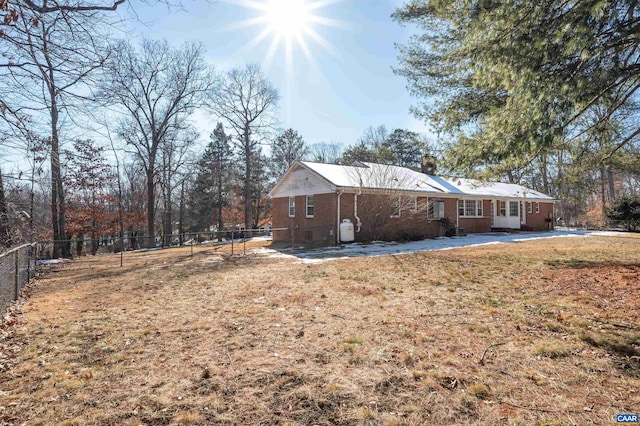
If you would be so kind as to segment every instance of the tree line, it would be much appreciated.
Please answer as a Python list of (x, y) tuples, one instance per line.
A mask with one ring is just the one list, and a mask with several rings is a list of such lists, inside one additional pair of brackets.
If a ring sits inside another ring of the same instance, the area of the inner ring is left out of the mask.
[[(6, 246), (28, 239), (53, 240), (52, 257), (69, 256), (74, 252), (96, 253), (100, 244), (126, 238), (130, 247), (174, 244), (174, 234), (239, 226), (248, 229), (258, 227), (270, 214), (267, 190), (298, 159), (327, 162), (364, 160), (405, 161), (409, 153), (396, 158), (389, 152), (403, 143), (420, 143), (418, 135), (400, 129), (378, 141), (366, 136), (343, 154), (340, 143), (307, 144), (294, 129), (280, 129), (277, 122), (278, 91), (264, 76), (259, 66), (250, 64), (223, 71), (216, 70), (204, 60), (204, 48), (196, 41), (173, 47), (166, 41), (144, 40), (138, 43), (110, 37), (108, 33), (120, 23), (113, 12), (125, 2), (73, 2), (56, 4), (13, 1), (10, 5), (8, 24), (0, 36), (4, 61), (1, 65), (1, 127), (3, 148), (21, 153), (25, 160), (12, 170), (12, 185), (0, 183), (1, 243)], [(192, 117), (201, 110), (216, 126), (203, 153), (197, 153), (201, 139)]]
[[(31, 238), (54, 241), (53, 256), (71, 256), (71, 239), (91, 241), (91, 253), (104, 240), (127, 235), (130, 246), (172, 243), (174, 231), (196, 231), (240, 224), (246, 229), (257, 227), (269, 213), (268, 187), (297, 159), (344, 164), (367, 161), (416, 167), (423, 152), (434, 152), (434, 145), (414, 132), (380, 126), (366, 129), (360, 140), (347, 147), (335, 142), (308, 145), (294, 129), (279, 129), (277, 118), (279, 93), (255, 64), (222, 71), (205, 62), (203, 45), (194, 41), (174, 48), (165, 41), (145, 40), (138, 43), (112, 37), (113, 33), (127, 34), (117, 9), (135, 6), (123, 0), (49, 1), (17, 0), (4, 4), (4, 25), (0, 31), (0, 144), (3, 153), (21, 152), (21, 160), (9, 173), (0, 170), (0, 244), (7, 246)], [(529, 3), (475, 0), (463, 3), (432, 0), (413, 0), (391, 15), (398, 23), (415, 25), (418, 33), (405, 45), (398, 46), (400, 63), (395, 71), (407, 79), (409, 89), (418, 101), (412, 112), (432, 126), (438, 134), (439, 169), (444, 173), (521, 183), (559, 198), (560, 215), (573, 222), (602, 219), (616, 199), (638, 197), (640, 157), (637, 96), (640, 85), (637, 27), (640, 18), (636, 1), (546, 1)], [(201, 139), (193, 123), (198, 110), (216, 125), (203, 154), (196, 151)]]

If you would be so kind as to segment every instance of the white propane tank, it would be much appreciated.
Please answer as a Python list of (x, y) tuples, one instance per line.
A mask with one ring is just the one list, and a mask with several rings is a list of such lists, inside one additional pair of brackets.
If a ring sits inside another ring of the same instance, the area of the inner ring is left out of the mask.
[(353, 224), (350, 219), (343, 219), (339, 227), (340, 231), (340, 242), (352, 242), (355, 240), (354, 229)]

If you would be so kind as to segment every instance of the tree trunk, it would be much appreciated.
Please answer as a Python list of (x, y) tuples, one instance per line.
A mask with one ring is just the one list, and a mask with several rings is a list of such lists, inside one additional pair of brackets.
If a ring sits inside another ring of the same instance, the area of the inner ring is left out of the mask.
[(541, 169), (543, 184), (543, 192), (546, 194), (550, 194), (550, 191), (548, 175), (548, 163), (546, 154), (541, 155)]
[(606, 223), (607, 218), (606, 213), (607, 211), (606, 206), (606, 202), (605, 197), (606, 199), (605, 182), (605, 177), (606, 165), (602, 164), (600, 172), (601, 172), (601, 190), (602, 212), (602, 217), (603, 225), (607, 224)]
[(248, 127), (245, 127), (243, 136), (244, 140), (245, 160), (244, 192), (244, 219), (245, 233), (251, 228), (252, 222), (252, 205), (251, 176), (252, 166), (251, 162), (252, 158), (252, 151), (250, 143), (250, 131)]
[(609, 200), (612, 204), (615, 199), (615, 191), (614, 180), (613, 171), (611, 167), (612, 166), (609, 166), (607, 171), (609, 196)]
[(217, 207), (218, 219), (217, 234), (217, 238), (218, 242), (221, 242), (222, 240), (224, 225), (222, 214), (223, 209), (222, 204), (222, 202), (219, 202)]
[(149, 248), (155, 247), (155, 228), (154, 224), (155, 214), (155, 189), (154, 174), (152, 165), (150, 164), (146, 174), (147, 180), (147, 241), (145, 246)]
[(52, 133), (51, 144), (51, 156), (50, 160), (51, 166), (51, 214), (53, 233), (54, 246), (53, 251), (53, 258), (59, 258), (61, 255), (64, 256), (63, 241), (64, 237), (64, 229), (60, 229), (60, 224), (59, 198), (63, 198), (63, 194), (59, 193), (60, 187), (59, 183), (61, 180), (61, 172), (59, 150), (59, 142), (57, 132), (57, 123), (58, 115), (54, 100), (51, 111), (51, 129)]
[(172, 203), (170, 198), (168, 194), (165, 197), (164, 205), (163, 226), (163, 247), (171, 246), (172, 242)]
[(181, 247), (184, 243), (184, 224), (183, 226), (184, 218), (184, 210), (185, 184), (185, 180), (182, 181), (181, 189), (179, 209), (179, 226), (178, 230), (179, 236), (179, 243)]
[(0, 169), (0, 245), (9, 248), (12, 244), (10, 229), (8, 222), (8, 211), (5, 196), (2, 177), (2, 173)]

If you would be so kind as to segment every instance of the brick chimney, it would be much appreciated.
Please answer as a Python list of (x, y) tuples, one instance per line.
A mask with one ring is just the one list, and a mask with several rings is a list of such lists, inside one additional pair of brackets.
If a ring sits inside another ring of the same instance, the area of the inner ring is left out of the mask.
[(430, 175), (435, 175), (437, 167), (436, 162), (436, 158), (432, 156), (429, 154), (424, 154), (421, 159), (421, 169), (422, 173)]

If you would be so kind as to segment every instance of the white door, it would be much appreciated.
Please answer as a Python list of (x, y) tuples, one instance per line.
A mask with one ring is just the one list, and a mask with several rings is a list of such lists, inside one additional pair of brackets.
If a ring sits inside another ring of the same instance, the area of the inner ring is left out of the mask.
[(508, 227), (514, 229), (520, 229), (520, 201), (508, 201)]
[(494, 220), (494, 227), (499, 228), (503, 228), (520, 229), (520, 210), (519, 201), (496, 200), (495, 203), (496, 206)]

